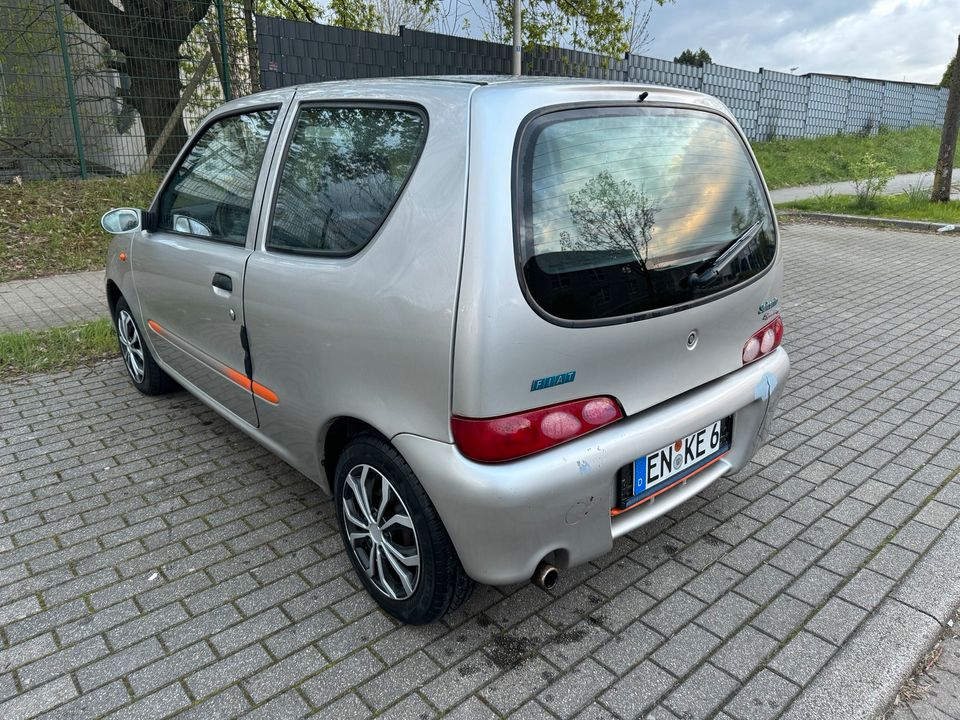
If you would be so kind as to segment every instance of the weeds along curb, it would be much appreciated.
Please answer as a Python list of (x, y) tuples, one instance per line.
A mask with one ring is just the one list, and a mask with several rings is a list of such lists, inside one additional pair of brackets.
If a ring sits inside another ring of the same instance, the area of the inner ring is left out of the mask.
[(851, 225), (917, 231), (922, 232), (935, 232), (939, 234), (960, 235), (960, 225), (955, 225), (953, 230), (941, 231), (948, 223), (918, 221), (887, 218), (790, 210), (777, 210), (778, 218), (794, 220), (812, 220), (844, 225)]

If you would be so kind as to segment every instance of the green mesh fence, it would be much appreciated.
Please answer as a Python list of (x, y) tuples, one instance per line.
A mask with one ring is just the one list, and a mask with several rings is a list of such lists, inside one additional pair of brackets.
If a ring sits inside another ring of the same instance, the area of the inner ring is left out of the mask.
[(39, 0), (0, 0), (0, 180), (126, 174), (166, 168), (202, 117), (225, 100), (259, 90), (252, 5), (249, 0)]

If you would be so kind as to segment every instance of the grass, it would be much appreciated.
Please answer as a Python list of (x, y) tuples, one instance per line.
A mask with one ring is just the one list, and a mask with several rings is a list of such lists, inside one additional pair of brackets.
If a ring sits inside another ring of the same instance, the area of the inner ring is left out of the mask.
[(824, 195), (807, 199), (778, 204), (777, 209), (791, 209), (814, 212), (857, 215), (897, 219), (926, 221), (960, 225), (960, 200), (953, 200), (947, 203), (928, 203), (929, 194), (925, 194), (923, 198), (912, 197), (905, 192), (897, 195), (881, 196), (868, 206), (861, 205), (855, 195)]
[(117, 339), (110, 320), (102, 319), (93, 322), (78, 324), (47, 330), (0, 334), (0, 380), (26, 374), (71, 369), (118, 354)]
[(52, 274), (103, 268), (110, 237), (100, 228), (99, 219), (106, 210), (122, 206), (147, 207), (159, 183), (157, 175), (136, 175), (125, 177), (85, 180), (44, 180), (0, 185), (0, 281), (38, 277)]
[(803, 138), (763, 141), (751, 143), (770, 189), (853, 179), (850, 166), (868, 152), (889, 165), (898, 173), (931, 171), (935, 167), (940, 138), (940, 129), (933, 127), (918, 127), (903, 131), (893, 131), (882, 129), (875, 135), (837, 135), (818, 138)]

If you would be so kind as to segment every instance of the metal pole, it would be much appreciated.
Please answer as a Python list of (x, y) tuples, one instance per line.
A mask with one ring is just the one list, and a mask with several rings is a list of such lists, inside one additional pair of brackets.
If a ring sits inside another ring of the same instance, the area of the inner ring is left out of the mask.
[(513, 5), (513, 53), (512, 74), (515, 76), (521, 76), (522, 55), (521, 44), (521, 0), (514, 0)]
[(56, 22), (63, 62), (68, 99), (70, 106), (72, 125), (78, 157), (81, 178), (87, 178), (87, 170), (83, 143), (78, 112), (78, 108), (72, 74), (72, 70), (66, 37), (60, 0), (54, 0), (54, 6)]
[(232, 90), (229, 70), (228, 49), (225, 22), (224, 4), (223, 0), (216, 0), (218, 19), (221, 60), (221, 75), (225, 101), (232, 100)]

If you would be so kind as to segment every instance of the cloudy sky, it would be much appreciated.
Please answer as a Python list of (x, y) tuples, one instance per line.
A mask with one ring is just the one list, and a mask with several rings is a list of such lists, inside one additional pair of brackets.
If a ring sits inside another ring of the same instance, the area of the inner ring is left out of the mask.
[(954, 55), (960, 27), (960, 0), (758, 0), (680, 0), (654, 9), (648, 30), (655, 39), (645, 54), (670, 60), (684, 49), (704, 47), (717, 63), (754, 70), (763, 67), (785, 71), (797, 65), (796, 73), (824, 72), (894, 80), (939, 83), (948, 60)]

